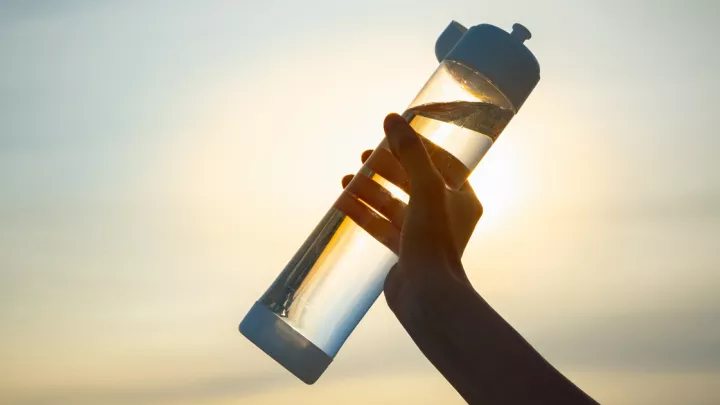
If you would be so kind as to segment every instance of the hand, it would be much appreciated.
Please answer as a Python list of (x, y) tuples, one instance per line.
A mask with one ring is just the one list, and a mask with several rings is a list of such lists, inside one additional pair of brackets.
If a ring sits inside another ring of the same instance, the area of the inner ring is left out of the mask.
[[(482, 207), (469, 183), (465, 179), (469, 171), (459, 161), (430, 142), (418, 136), (400, 115), (392, 114), (386, 118), (384, 126), (388, 141), (382, 143), (378, 149), (365, 151), (361, 158), (365, 165), (357, 176), (347, 175), (341, 180), (345, 191), (336, 203), (337, 207), (372, 235), (399, 255), (399, 263), (392, 271), (392, 279), (397, 275), (405, 275), (404, 269), (417, 267), (443, 269), (466, 283), (467, 278), (459, 263), (463, 252), (482, 213)], [(408, 205), (380, 184), (388, 181), (411, 195)], [(453, 183), (449, 176), (463, 178), (462, 186), (457, 190), (448, 189), (445, 183)], [(393, 282), (387, 281), (385, 295), (393, 295)], [(441, 259), (445, 265), (433, 267)], [(444, 173), (436, 167), (445, 168)], [(448, 267), (448, 263), (459, 264)]]
[[(384, 291), (389, 306), (417, 346), (469, 404), (525, 404), (530, 403), (575, 404), (597, 404), (538, 354), (471, 286), (466, 276), (460, 259), (463, 251), (483, 210), (468, 183), (464, 183), (457, 191), (446, 187), (459, 177), (459, 167), (446, 152), (419, 136), (399, 115), (391, 114), (385, 120), (384, 127), (388, 142), (373, 152), (363, 154), (364, 167), (356, 177), (347, 176), (343, 179), (344, 193), (335, 205), (371, 234), (399, 255), (398, 263), (392, 268), (385, 282)], [(369, 174), (381, 182), (388, 180), (410, 194), (406, 205), (364, 174)], [(373, 208), (377, 213), (361, 202), (358, 198)]]

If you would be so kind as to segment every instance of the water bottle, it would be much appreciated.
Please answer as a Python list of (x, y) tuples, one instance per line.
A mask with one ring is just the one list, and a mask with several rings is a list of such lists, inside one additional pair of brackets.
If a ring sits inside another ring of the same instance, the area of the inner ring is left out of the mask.
[[(240, 332), (271, 357), (307, 384), (313, 384), (330, 364), (347, 338), (380, 294), (387, 274), (398, 258), (387, 241), (377, 240), (345, 214), (336, 204), (327, 213), (270, 287), (254, 305), (240, 324)], [(533, 54), (522, 43), (530, 38), (530, 32), (522, 25), (514, 24), (511, 34), (493, 25), (483, 24), (468, 29), (453, 20), (436, 41), (435, 52), (439, 66), (405, 112), (403, 116), (421, 137), (433, 161), (450, 188), (460, 187), (525, 101), (539, 80), (539, 65)], [(366, 163), (356, 176), (366, 176), (384, 186), (398, 198), (407, 201), (407, 195), (400, 189), (368, 168)], [(387, 152), (387, 145), (384, 140), (373, 154)]]

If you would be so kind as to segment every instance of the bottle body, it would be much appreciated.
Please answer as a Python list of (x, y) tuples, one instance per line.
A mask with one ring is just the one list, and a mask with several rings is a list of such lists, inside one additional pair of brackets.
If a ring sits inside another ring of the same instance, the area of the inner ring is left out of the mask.
[[(381, 293), (386, 275), (397, 260), (397, 256), (385, 241), (378, 241), (335, 205), (327, 214), (257, 304), (265, 317), (273, 317), (272, 322), (282, 322), (288, 326), (292, 336), (272, 338), (290, 340), (299, 347), (312, 349), (311, 358), (318, 357), (316, 348), (327, 357), (308, 370), (302, 365), (287, 365), (309, 360), (300, 360), (292, 353), (279, 353), (266, 348), (268, 335), (258, 336), (251, 329), (257, 327), (256, 322), (246, 322), (251, 316), (255, 307), (241, 325), (241, 330), (248, 338), (304, 381), (313, 382), (336, 354), (349, 335)], [(482, 75), (458, 62), (444, 60), (403, 115), (412, 127), (421, 135), (431, 157), (450, 188), (459, 188), (482, 158), (497, 137), (514, 115), (515, 109), (505, 96)], [(358, 176), (367, 176), (389, 190), (398, 198), (407, 202), (408, 197), (401, 189), (375, 173), (366, 165), (358, 171)], [(388, 148), (384, 140), (377, 148)]]

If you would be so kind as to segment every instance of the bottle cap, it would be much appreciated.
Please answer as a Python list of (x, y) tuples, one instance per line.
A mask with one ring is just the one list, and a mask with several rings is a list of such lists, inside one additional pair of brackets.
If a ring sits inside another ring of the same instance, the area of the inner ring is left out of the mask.
[(438, 61), (449, 60), (461, 63), (483, 75), (499, 90), (504, 94), (513, 105), (516, 111), (521, 107), (540, 79), (539, 73), (540, 69), (536, 58), (523, 42), (531, 38), (530, 31), (520, 24), (514, 24), (511, 34), (493, 25), (485, 24), (478, 25), (468, 29), (453, 20), (436, 41), (435, 53)]

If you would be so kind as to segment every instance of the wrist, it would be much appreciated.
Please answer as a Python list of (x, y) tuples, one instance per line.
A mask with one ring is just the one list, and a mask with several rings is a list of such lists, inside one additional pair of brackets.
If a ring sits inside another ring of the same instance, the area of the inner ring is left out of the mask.
[(450, 321), (454, 318), (463, 316), (470, 307), (475, 307), (483, 301), (467, 280), (460, 278), (454, 274), (464, 274), (463, 270), (455, 271), (446, 268), (414, 272), (410, 274), (391, 274), (392, 280), (386, 281), (385, 290), (386, 300), (390, 308), (407, 329), (414, 324), (425, 325), (438, 322), (442, 323)]

